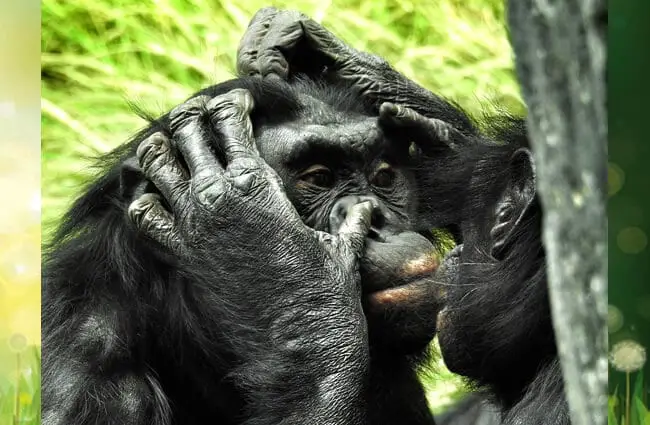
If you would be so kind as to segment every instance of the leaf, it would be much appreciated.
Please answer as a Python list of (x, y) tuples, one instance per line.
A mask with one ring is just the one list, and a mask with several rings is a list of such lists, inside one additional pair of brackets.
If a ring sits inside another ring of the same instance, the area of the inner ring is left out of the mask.
[(608, 407), (608, 425), (618, 425), (619, 423), (616, 417), (616, 414), (614, 409), (611, 405), (609, 406)]
[(615, 394), (608, 396), (608, 425), (618, 425), (617, 414), (617, 410), (620, 401), (618, 396)]
[(648, 410), (647, 406), (645, 406), (641, 398), (642, 397), (635, 396), (633, 399), (633, 405), (634, 409), (633, 410), (635, 414), (632, 415), (632, 418), (635, 418), (636, 422), (632, 422), (632, 424), (646, 425), (650, 425), (650, 413)]
[(637, 373), (635, 377), (635, 383), (633, 391), (633, 396), (637, 397), (641, 400), (643, 400), (643, 393), (644, 389), (643, 380), (643, 373)]
[(647, 410), (643, 404), (642, 400), (643, 390), (643, 373), (638, 373), (635, 377), (634, 387), (632, 391), (631, 397), (631, 401), (630, 424), (637, 425), (642, 423), (645, 417)]

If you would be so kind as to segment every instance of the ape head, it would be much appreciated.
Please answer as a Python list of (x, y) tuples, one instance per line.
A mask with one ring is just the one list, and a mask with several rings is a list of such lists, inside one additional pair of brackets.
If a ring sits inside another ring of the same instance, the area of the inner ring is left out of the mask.
[[(367, 317), (371, 346), (402, 351), (422, 350), (435, 335), (435, 318), (438, 307), (428, 292), (432, 289), (422, 280), (437, 270), (447, 243), (430, 231), (415, 232), (418, 193), (416, 175), (413, 169), (415, 151), (409, 142), (409, 134), (384, 124), (375, 111), (344, 87), (320, 85), (308, 80), (297, 79), (290, 84), (280, 81), (265, 81), (250, 78), (233, 80), (196, 94), (212, 96), (240, 87), (250, 91), (256, 103), (251, 116), (258, 150), (263, 158), (281, 177), (288, 197), (306, 224), (317, 230), (336, 234), (350, 207), (360, 202), (370, 201), (374, 207), (371, 232), (367, 240), (367, 249), (360, 266), (364, 311)], [(136, 197), (141, 190), (154, 191), (137, 173), (137, 168), (127, 165), (122, 174), (123, 192)]]
[(459, 150), (460, 160), (468, 166), (464, 175), (469, 177), (461, 220), (462, 243), (445, 258), (444, 267), (454, 271), (447, 274), (444, 307), (438, 316), (438, 333), (443, 357), (449, 369), (493, 390), (499, 399), (506, 405), (518, 399), (544, 363), (553, 359), (556, 353), (550, 314), (546, 282), (544, 255), (541, 238), (541, 207), (535, 191), (535, 166), (528, 146), (523, 120), (509, 122), (506, 129), (499, 130), (497, 137), (506, 143), (492, 143), (470, 144)]

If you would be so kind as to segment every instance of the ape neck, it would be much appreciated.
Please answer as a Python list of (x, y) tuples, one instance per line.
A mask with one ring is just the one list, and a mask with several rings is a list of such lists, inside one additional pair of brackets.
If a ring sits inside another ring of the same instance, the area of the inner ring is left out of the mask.
[(503, 418), (503, 425), (511, 425), (523, 423), (530, 425), (543, 425), (547, 424), (562, 425), (570, 425), (570, 419), (564, 389), (562, 374), (559, 361), (556, 356), (553, 360), (544, 365), (535, 378), (524, 391), (516, 396), (502, 400)]

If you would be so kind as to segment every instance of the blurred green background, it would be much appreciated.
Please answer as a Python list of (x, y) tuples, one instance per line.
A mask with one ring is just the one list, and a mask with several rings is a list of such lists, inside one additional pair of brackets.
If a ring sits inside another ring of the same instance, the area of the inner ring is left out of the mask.
[(40, 0), (24, 0), (19, 2), (0, 1), (0, 122), (0, 193), (4, 201), (0, 210), (0, 425), (31, 425), (40, 423), (40, 290), (41, 277), (40, 264), (40, 85)]
[[(470, 111), (478, 113), (496, 104), (514, 111), (522, 111), (522, 106), (513, 70), (512, 54), (505, 31), (503, 4), (497, 0), (444, 0), (438, 1), (366, 0), (269, 2), (265, 1), (149, 0), (134, 2), (123, 0), (86, 0), (71, 2), (45, 0), (42, 4), (42, 168), (43, 241), (47, 240), (61, 214), (92, 175), (91, 158), (122, 143), (144, 124), (130, 109), (129, 101), (153, 113), (164, 112), (201, 88), (233, 77), (237, 45), (250, 19), (259, 8), (270, 5), (300, 10), (319, 21), (356, 48), (382, 55), (399, 70), (426, 87), (457, 101)], [(440, 363), (435, 374), (425, 375), (433, 408), (440, 408), (459, 396), (458, 382)]]
[(43, 231), (46, 238), (64, 209), (91, 175), (88, 158), (106, 151), (123, 142), (144, 124), (129, 108), (128, 101), (155, 113), (164, 112), (201, 88), (233, 77), (237, 45), (251, 17), (259, 8), (270, 5), (300, 10), (320, 21), (354, 47), (384, 56), (401, 71), (425, 86), (459, 102), (474, 113), (496, 102), (507, 108), (521, 110), (519, 92), (512, 69), (512, 55), (503, 23), (503, 6), (499, 0), (447, 0), (285, 1), (146, 0), (137, 2), (122, 0), (84, 0), (72, 2), (45, 0), (42, 4), (42, 79)]
[[(650, 3), (646, 0), (629, 0), (621, 2), (610, 2), (609, 25), (608, 92), (609, 112), (609, 203), (608, 207), (609, 227), (609, 313), (610, 347), (627, 347), (628, 360), (632, 360), (641, 349), (645, 354), (650, 346), (650, 261), (648, 245), (650, 230), (649, 168), (650, 158), (650, 145), (648, 135), (648, 101), (650, 94), (648, 79), (650, 72), (650, 50), (647, 45), (650, 38)], [(609, 424), (650, 424), (650, 416), (648, 412), (650, 369), (647, 362), (641, 370), (625, 373), (611, 353), (609, 385), (611, 395), (609, 401), (610, 411)], [(626, 403), (629, 398), (629, 422), (622, 417), (627, 409)]]

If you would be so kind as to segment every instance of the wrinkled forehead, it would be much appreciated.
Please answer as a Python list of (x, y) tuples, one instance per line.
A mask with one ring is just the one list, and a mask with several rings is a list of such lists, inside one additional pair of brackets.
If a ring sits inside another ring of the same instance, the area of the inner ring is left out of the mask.
[(386, 142), (384, 134), (378, 126), (377, 117), (368, 116), (353, 112), (337, 110), (319, 100), (306, 96), (301, 96), (301, 101), (304, 106), (295, 120), (281, 124), (269, 125), (256, 129), (256, 141), (261, 154), (267, 159), (271, 156), (282, 155), (286, 161), (292, 161), (310, 152), (317, 152), (334, 151), (339, 152), (347, 158), (359, 157), (366, 157), (374, 152), (382, 149)]

